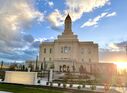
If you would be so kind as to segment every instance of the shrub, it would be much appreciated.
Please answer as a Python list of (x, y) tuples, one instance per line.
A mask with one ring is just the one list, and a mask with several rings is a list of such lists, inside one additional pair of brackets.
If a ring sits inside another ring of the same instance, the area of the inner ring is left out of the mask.
[(73, 84), (70, 84), (70, 88), (74, 87), (73, 86)]
[(46, 82), (46, 85), (49, 85), (49, 82)]
[(58, 83), (58, 87), (60, 87), (61, 83)]
[(51, 88), (53, 85), (53, 83), (51, 81), (50, 84)]
[(66, 88), (66, 84), (63, 84), (63, 88)]
[(40, 80), (38, 80), (39, 85), (40, 84)]
[(82, 87), (85, 88), (85, 84), (84, 83)]
[(80, 85), (76, 88), (81, 89), (81, 86)]
[(91, 85), (91, 90), (96, 90), (96, 86), (95, 85)]

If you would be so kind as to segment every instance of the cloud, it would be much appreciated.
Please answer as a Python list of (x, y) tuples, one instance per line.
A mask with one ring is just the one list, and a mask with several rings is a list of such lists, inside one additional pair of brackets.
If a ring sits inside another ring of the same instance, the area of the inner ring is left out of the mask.
[(115, 44), (119, 47), (127, 47), (127, 41), (123, 41)]
[(99, 8), (103, 7), (104, 6), (109, 3), (109, 0), (65, 0), (65, 4), (67, 8), (65, 9), (61, 12), (57, 9), (55, 9), (50, 15), (49, 13), (48, 19), (50, 23), (51, 21), (51, 25), (56, 27), (58, 28), (60, 26), (64, 24), (64, 20), (67, 14), (69, 13), (72, 18), (72, 21), (75, 21), (81, 18), (84, 13), (91, 12), (96, 9)]
[(111, 42), (105, 45), (106, 48), (102, 48), (101, 51), (105, 51), (108, 52), (106, 51), (110, 52), (114, 51), (117, 52), (121, 52), (119, 51), (124, 52), (126, 52), (127, 43), (126, 39), (125, 41), (117, 42)]
[(13, 38), (18, 32), (19, 31), (23, 30), (23, 28), (26, 28), (30, 26), (30, 22), (31, 24), (33, 20), (42, 21), (43, 21), (44, 16), (43, 13), (41, 13), (34, 8), (34, 5), (32, 5), (32, 1), (28, 0), (5, 0), (7, 1), (2, 0), (0, 4), (0, 25), (1, 23), (0, 28), (0, 39), (3, 40), (3, 39), (5, 40), (9, 40)]
[(105, 62), (103, 63), (112, 62), (127, 62), (127, 60), (126, 53), (121, 51), (100, 51), (99, 54), (100, 57), (99, 58), (100, 62)]
[(109, 50), (114, 51), (124, 51), (125, 52), (127, 45), (127, 41), (123, 41), (121, 42), (113, 43), (109, 43), (107, 47), (108, 47)]
[(101, 48), (99, 54), (100, 52), (99, 56), (100, 54), (100, 61), (105, 62), (127, 62), (127, 56), (126, 58), (127, 55), (126, 54), (127, 50), (126, 52), (127, 45), (127, 41), (121, 41), (123, 42), (111, 43), (107, 44), (106, 48)]
[[(19, 38), (9, 41), (11, 42), (6, 42), (4, 41), (0, 42), (0, 58), (1, 56), (0, 60), (6, 60), (4, 59), (8, 60), (12, 60), (15, 61), (13, 60), (19, 61), (23, 61), (27, 59), (33, 59), (35, 56), (36, 55), (38, 54), (38, 47), (33, 47), (33, 45), (36, 41), (35, 40), (31, 35), (21, 34), (21, 35), (17, 37)], [(29, 51), (29, 55), (28, 53), (27, 51)], [(35, 51), (34, 52), (34, 53), (31, 52)], [(30, 37), (27, 37), (28, 36)]]
[(52, 7), (54, 6), (54, 3), (51, 1), (49, 1), (48, 4), (51, 8)]
[(39, 48), (40, 42), (41, 41), (36, 41), (32, 43), (32, 47), (37, 48)]
[(107, 12), (103, 12), (102, 14), (98, 16), (93, 19), (90, 19), (82, 25), (81, 24), (81, 28), (85, 27), (96, 26), (101, 19), (105, 17), (111, 17), (116, 15), (116, 12), (109, 13)]
[(107, 46), (110, 51), (120, 51), (120, 48), (114, 43), (109, 43), (108, 46)]
[[(4, 59), (11, 60), (25, 60), (26, 56), (26, 54), (24, 53), (24, 49), (26, 52), (29, 48), (29, 43), (28, 43), (24, 41), (22, 40), (24, 39), (17, 41), (11, 41), (7, 43), (5, 42), (1, 47), (1, 42), (0, 45), (0, 60), (6, 60)], [(34, 49), (30, 48), (32, 52), (32, 50)], [(30, 54), (28, 54), (32, 56), (34, 55)], [(27, 56), (29, 59), (30, 57)]]
[(42, 41), (46, 42), (50, 42), (54, 40), (54, 37), (46, 38), (33, 38), (33, 36), (29, 34), (27, 34), (21, 33), (16, 39), (9, 41), (11, 42), (6, 42), (2, 40), (0, 40), (0, 60), (4, 60), (7, 59), (5, 60), (16, 61), (23, 61), (31, 59), (35, 59), (36, 55), (37, 56), (39, 52), (39, 46)]
[(24, 35), (23, 38), (26, 42), (33, 42), (34, 40), (33, 36), (31, 35)]
[(81, 26), (81, 28), (86, 27), (93, 26), (98, 24), (98, 20), (99, 21), (108, 14), (106, 13), (108, 12), (106, 12), (102, 13), (102, 14), (98, 16), (93, 19), (90, 19)]
[[(33, 21), (36, 22), (43, 22), (44, 18), (44, 14), (38, 11), (34, 6), (32, 0), (0, 0), (0, 61), (1, 59), (14, 60), (23, 60), (31, 58), (35, 58), (34, 57), (36, 53), (37, 54), (38, 49), (34, 47), (32, 47), (32, 44), (35, 43), (35, 40), (32, 35), (26, 34), (25, 35), (24, 29), (31, 27)], [(27, 50), (31, 51), (35, 50), (35, 54), (30, 54), (29, 54), (24, 51), (29, 51)]]
[(105, 17), (109, 17), (116, 16), (116, 12), (113, 12), (109, 14)]
[(66, 4), (68, 8), (68, 10), (67, 10), (71, 15), (74, 21), (81, 18), (84, 13), (90, 12), (98, 8), (100, 8), (107, 4), (108, 4), (109, 0), (66, 0)]
[(58, 9), (55, 9), (54, 12), (51, 13), (47, 18), (51, 24), (51, 26), (53, 26), (57, 27), (62, 25), (65, 17), (65, 15), (62, 15)]
[(61, 28), (57, 26), (57, 27), (53, 25), (50, 27), (50, 28), (55, 31), (61, 33), (62, 33), (63, 29), (61, 29)]

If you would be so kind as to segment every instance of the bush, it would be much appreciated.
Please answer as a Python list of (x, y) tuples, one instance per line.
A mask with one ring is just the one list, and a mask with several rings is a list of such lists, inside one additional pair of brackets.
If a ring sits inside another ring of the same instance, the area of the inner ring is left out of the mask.
[(76, 88), (81, 89), (81, 86), (80, 85)]
[(91, 90), (96, 90), (96, 86), (95, 85), (91, 85)]
[(66, 84), (63, 84), (63, 88), (66, 88)]
[(58, 87), (60, 87), (61, 83), (58, 83)]
[(84, 83), (82, 87), (85, 88), (85, 84)]
[(5, 71), (0, 71), (0, 79), (4, 80), (5, 76)]
[(50, 84), (51, 88), (53, 85), (53, 83), (51, 81)]
[(46, 82), (46, 85), (49, 85), (49, 82)]
[(73, 86), (73, 84), (69, 84), (71, 85), (68, 87), (72, 88)]
[(39, 80), (36, 82), (40, 84), (40, 80)]

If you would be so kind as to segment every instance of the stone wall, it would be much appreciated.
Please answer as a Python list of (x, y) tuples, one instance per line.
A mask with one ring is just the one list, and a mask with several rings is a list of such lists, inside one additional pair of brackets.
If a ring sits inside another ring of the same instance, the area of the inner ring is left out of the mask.
[(36, 84), (37, 77), (37, 73), (35, 72), (26, 72), (12, 71), (6, 71), (5, 75), (5, 79), (4, 82), (11, 83), (24, 84), (32, 85), (31, 84), (33, 85)]

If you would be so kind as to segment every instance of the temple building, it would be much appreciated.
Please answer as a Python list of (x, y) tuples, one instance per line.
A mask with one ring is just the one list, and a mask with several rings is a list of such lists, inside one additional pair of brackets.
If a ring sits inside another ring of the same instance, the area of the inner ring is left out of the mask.
[[(98, 45), (98, 44), (91, 41), (90, 42), (88, 41), (80, 42), (76, 34), (75, 36), (74, 33), (72, 31), (72, 21), (70, 15), (68, 14), (65, 20), (64, 25), (65, 23), (64, 29), (64, 33), (63, 31), (62, 35), (58, 35), (58, 38), (52, 42), (43, 42), (40, 44), (39, 59), (39, 64), (41, 64), (42, 63), (44, 68), (46, 69), (50, 69), (48, 68), (53, 67), (55, 71), (59, 71), (63, 72), (70, 71), (79, 71), (79, 67), (84, 66), (86, 66), (86, 64), (94, 64), (99, 63)], [(88, 69), (90, 72), (90, 67), (88, 66), (85, 68)]]

